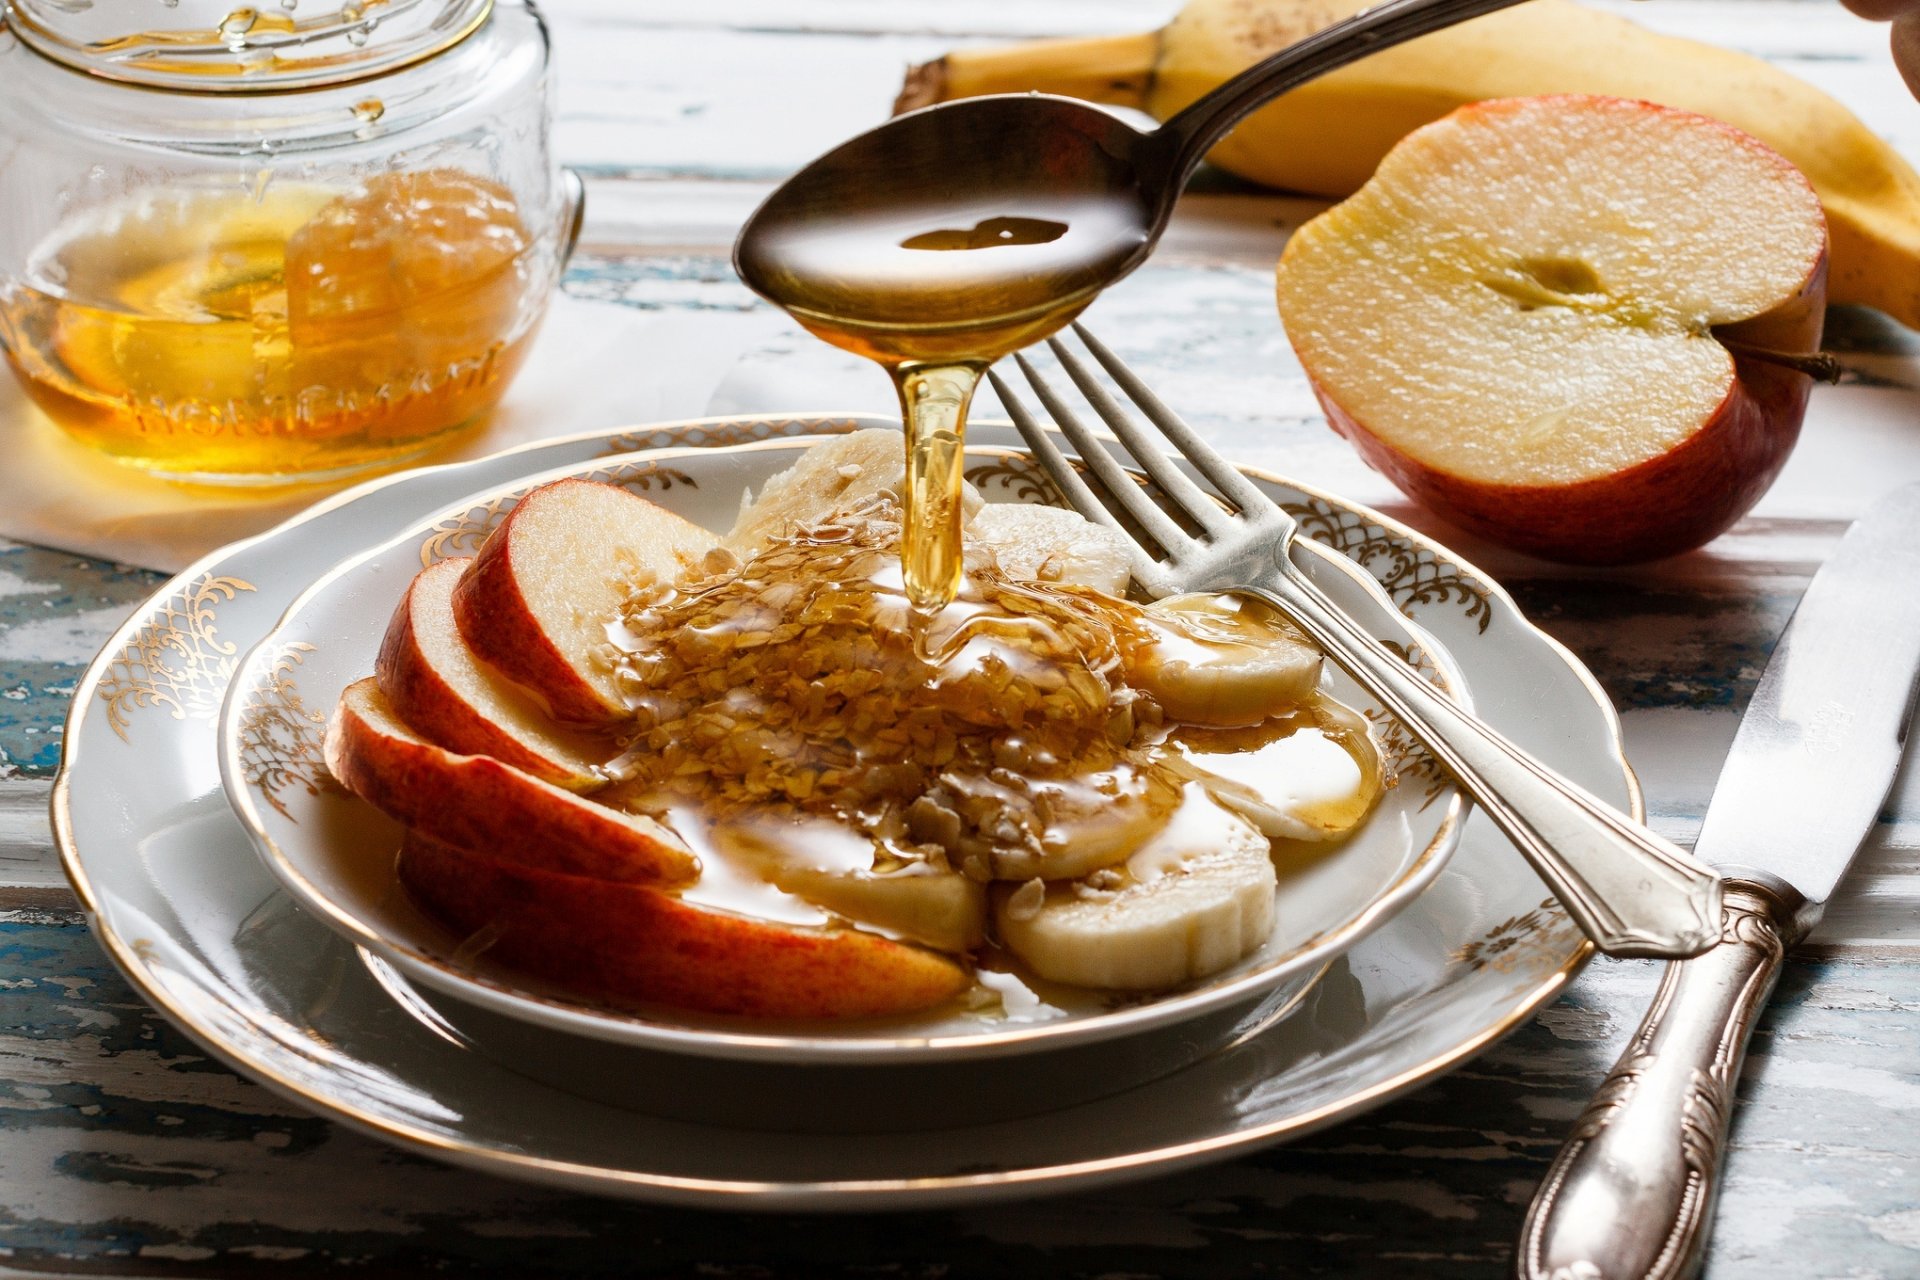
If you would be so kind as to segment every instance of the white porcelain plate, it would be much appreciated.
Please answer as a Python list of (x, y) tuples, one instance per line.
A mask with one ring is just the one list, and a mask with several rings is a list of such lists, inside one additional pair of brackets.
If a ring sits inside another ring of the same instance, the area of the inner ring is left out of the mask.
[[(286, 892), (258, 860), (219, 783), (215, 719), (242, 652), (268, 634), (293, 600), (345, 554), (387, 542), (468, 494), (636, 450), (705, 447), (887, 424), (848, 416), (716, 420), (549, 442), (488, 459), (375, 480), (269, 533), (211, 555), (164, 587), (113, 638), (77, 689), (54, 799), (55, 832), (67, 870), (109, 954), (147, 997), (221, 1060), (325, 1115), (411, 1148), (484, 1169), (597, 1192), (690, 1203), (829, 1208), (958, 1203), (1144, 1175), (1294, 1137), (1380, 1102), (1457, 1065), (1521, 1023), (1562, 988), (1589, 950), (1514, 850), (1479, 816), (1468, 820), (1456, 855), (1425, 893), (1335, 961), (1297, 1015), (1148, 1085), (1076, 1107), (939, 1134), (778, 1134), (657, 1118), (575, 1096), (507, 1071), (393, 998), (389, 966), (321, 924)], [(1637, 814), (1639, 796), (1621, 754), (1617, 722), (1595, 683), (1565, 651), (1526, 622), (1503, 592), (1442, 548), (1377, 515), (1283, 481), (1255, 477), (1301, 517), (1302, 531), (1372, 574), (1397, 605), (1453, 655), (1481, 713), (1510, 736), (1601, 796)], [(325, 707), (294, 706), (279, 727), (292, 741), (318, 731)], [(1011, 429), (981, 423), (971, 434), (980, 445), (1015, 446)], [(279, 794), (301, 794), (318, 779), (289, 775)]]
[[(1335, 847), (1303, 849), (1284, 858), (1273, 935), (1253, 956), (1193, 987), (1153, 998), (1071, 993), (1053, 1004), (1003, 1015), (959, 1011), (916, 1018), (782, 1026), (651, 1009), (644, 1018), (584, 1007), (465, 954), (464, 940), (422, 918), (390, 874), (400, 829), (327, 780), (316, 730), (347, 685), (372, 673), (386, 623), (416, 572), (440, 559), (471, 554), (527, 492), (562, 473), (617, 483), (719, 533), (732, 525), (744, 493), (793, 464), (814, 441), (803, 439), (654, 452), (567, 468), (471, 495), (333, 568), (297, 600), (277, 627), (241, 661), (220, 731), (226, 792), (272, 870), (302, 905), (424, 986), (495, 1013), (559, 1031), (643, 1048), (787, 1064), (853, 1062), (905, 1065), (1016, 1055), (1151, 1031), (1251, 1002), (1299, 975), (1310, 975), (1404, 907), (1437, 876), (1458, 840), (1463, 808), (1457, 790), (1423, 749), (1344, 673), (1328, 664), (1328, 693), (1372, 720), (1393, 784), (1360, 831)], [(1302, 559), (1329, 595), (1378, 636), (1425, 660), (1446, 661), (1350, 560), (1305, 543)], [(980, 447), (968, 452), (966, 474), (990, 503), (1058, 500), (1041, 470), (1024, 453)], [(1170, 1047), (1158, 1055), (1169, 1070), (1200, 1050), (1175, 1057)]]

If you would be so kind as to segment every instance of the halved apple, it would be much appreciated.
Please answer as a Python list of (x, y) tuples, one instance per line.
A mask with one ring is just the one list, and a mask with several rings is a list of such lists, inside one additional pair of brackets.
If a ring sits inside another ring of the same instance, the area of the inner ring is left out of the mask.
[(581, 798), (488, 756), (455, 754), (419, 737), (399, 718), (373, 678), (348, 686), (329, 722), (323, 749), (328, 770), (349, 790), (409, 828), (466, 847), (486, 848), (531, 867), (616, 881), (682, 883), (697, 877), (700, 863), (674, 833), (645, 816), (625, 813)]
[(658, 1003), (712, 1013), (792, 1019), (875, 1017), (921, 1010), (955, 998), (971, 984), (967, 969), (943, 955), (856, 930), (779, 924), (696, 905), (657, 889), (535, 870), (508, 844), (490, 843), (491, 857), (469, 852), (411, 832), (403, 844), (398, 866), (401, 881), (420, 906), (458, 934), (489, 939), (483, 954), (586, 997), (623, 1004)]
[(644, 587), (677, 580), (720, 542), (714, 534), (655, 504), (615, 486), (565, 478), (528, 493), (489, 538), (453, 592), (453, 610), (460, 634), (477, 658), (538, 697), (558, 720), (595, 725), (615, 724), (629, 714), (615, 676), (617, 652), (608, 632), (623, 605)]
[(587, 790), (601, 782), (593, 770), (616, 754), (611, 741), (559, 728), (526, 693), (480, 664), (458, 631), (452, 604), (453, 592), (472, 560), (463, 558), (440, 561), (417, 574), (391, 620), (375, 665), (379, 686), (398, 716), (417, 734), (455, 753), (489, 756), (570, 791)]
[(1828, 255), (1824, 218), (1814, 190), (1794, 166), (1750, 136), (1706, 117), (1640, 102), (1588, 95), (1479, 102), (1414, 132), (1395, 147), (1360, 192), (1298, 230), (1278, 269), (1278, 304), (1289, 337), (1334, 428), (1410, 496), (1469, 529), (1532, 554), (1573, 562), (1622, 564), (1700, 546), (1744, 515), (1776, 477), (1798, 435), (1811, 381), (1791, 360), (1819, 346)]

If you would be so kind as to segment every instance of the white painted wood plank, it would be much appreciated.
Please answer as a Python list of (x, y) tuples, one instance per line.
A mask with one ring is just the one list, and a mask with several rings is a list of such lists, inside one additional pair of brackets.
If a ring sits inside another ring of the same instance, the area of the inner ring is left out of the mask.
[(60, 889), (68, 886), (52, 842), (48, 810), (51, 781), (37, 778), (0, 779), (0, 893), (8, 889)]

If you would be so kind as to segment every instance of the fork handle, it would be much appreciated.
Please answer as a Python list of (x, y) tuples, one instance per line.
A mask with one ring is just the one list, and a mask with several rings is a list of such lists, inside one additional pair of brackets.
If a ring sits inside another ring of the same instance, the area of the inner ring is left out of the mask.
[(1701, 954), (1720, 938), (1721, 892), (1718, 878), (1686, 853), (1535, 760), (1419, 676), (1406, 662), (1366, 634), (1302, 575), (1283, 551), (1273, 572), (1248, 589), (1294, 619), (1329, 656), (1364, 686), (1426, 746), (1512, 841), (1600, 950), (1610, 955), (1677, 958)]

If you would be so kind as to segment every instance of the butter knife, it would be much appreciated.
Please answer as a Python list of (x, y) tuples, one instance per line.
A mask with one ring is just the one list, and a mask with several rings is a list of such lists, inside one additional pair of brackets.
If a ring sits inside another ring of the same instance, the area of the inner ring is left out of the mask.
[(1749, 1034), (1778, 977), (1785, 952), (1810, 931), (1875, 820), (1897, 771), (1914, 710), (1920, 659), (1920, 484), (1909, 485), (1880, 500), (1851, 528), (1813, 579), (1773, 653), (1735, 738), (1693, 852), (1725, 876), (1721, 941), (1700, 957), (1669, 963), (1649, 1013), (1574, 1128), (1533, 1201), (1521, 1237), (1516, 1273), (1524, 1280), (1681, 1280), (1697, 1271), (1704, 1253), (1733, 1101)]

